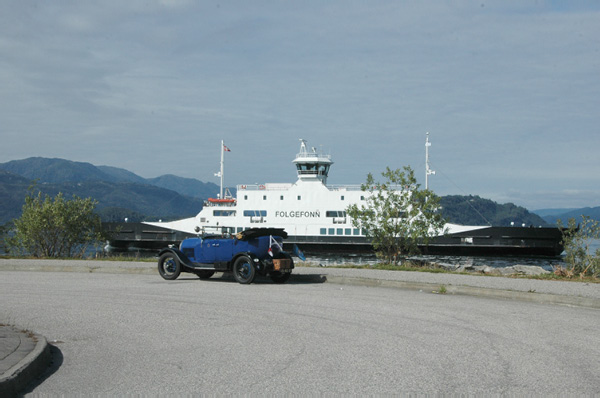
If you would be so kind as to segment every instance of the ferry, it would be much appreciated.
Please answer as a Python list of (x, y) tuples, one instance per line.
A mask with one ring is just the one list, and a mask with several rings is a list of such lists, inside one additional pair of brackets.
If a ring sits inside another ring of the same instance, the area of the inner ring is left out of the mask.
[[(170, 222), (149, 222), (134, 224), (119, 224), (120, 230), (110, 243), (113, 248), (160, 248), (169, 243), (177, 243), (186, 237), (207, 234), (235, 234), (251, 228), (283, 228), (287, 233), (286, 246), (297, 244), (304, 252), (368, 252), (373, 250), (365, 231), (355, 227), (345, 211), (350, 205), (364, 203), (370, 192), (361, 191), (360, 185), (328, 185), (327, 181), (333, 162), (330, 156), (307, 146), (307, 140), (300, 139), (300, 149), (293, 162), (297, 172), (297, 182), (291, 183), (239, 184), (236, 188), (236, 198), (223, 188), (224, 162), (224, 152), (229, 150), (221, 141), (221, 170), (216, 175), (221, 178), (220, 192), (217, 198), (208, 199), (197, 216)], [(444, 228), (445, 233), (431, 239), (427, 245), (421, 245), (420, 249), (427, 254), (472, 255), (559, 256), (563, 250), (561, 231), (557, 228), (470, 226), (447, 223)], [(429, 167), (428, 148), (431, 144), (427, 136), (426, 145), (426, 189), (428, 176), (435, 173)]]

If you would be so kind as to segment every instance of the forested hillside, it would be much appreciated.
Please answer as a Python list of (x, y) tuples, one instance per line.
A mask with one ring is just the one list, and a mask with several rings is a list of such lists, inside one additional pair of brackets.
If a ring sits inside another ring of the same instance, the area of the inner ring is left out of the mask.
[[(154, 220), (161, 219), (166, 220), (192, 216), (200, 210), (205, 199), (216, 195), (219, 189), (216, 184), (173, 176), (163, 176), (152, 179), (145, 179), (124, 169), (107, 166), (96, 166), (82, 162), (34, 157), (0, 164), (0, 225), (19, 217), (29, 186), (35, 185), (35, 189), (52, 196), (61, 191), (68, 198), (74, 195), (84, 198), (91, 197), (98, 201), (97, 211), (104, 221), (121, 221), (126, 217), (131, 221)], [(190, 185), (185, 189), (171, 189), (168, 187), (180, 187), (186, 184)]]
[(525, 225), (544, 226), (548, 224), (542, 218), (535, 214), (530, 213), (527, 209), (510, 203), (504, 204), (499, 204), (491, 200), (470, 195), (468, 196), (450, 195), (441, 197), (442, 214), (449, 222), (466, 225), (480, 225), (509, 226), (513, 223), (516, 225)]
[[(133, 221), (164, 219), (175, 219), (195, 215), (202, 207), (203, 203), (202, 199), (185, 196), (171, 190), (144, 184), (124, 183), (115, 183), (103, 181), (86, 181), (78, 183), (36, 184), (33, 189), (53, 197), (61, 191), (67, 199), (74, 195), (84, 198), (90, 197), (98, 201), (97, 209), (104, 221), (121, 221), (126, 217)], [(0, 200), (2, 204), (0, 214), (0, 225), (19, 217), (27, 193), (33, 182), (10, 173), (0, 171)]]
[(219, 191), (219, 187), (213, 183), (207, 183), (191, 178), (183, 178), (169, 174), (153, 178), (146, 179), (124, 169), (108, 166), (96, 166), (89, 163), (72, 161), (61, 159), (53, 159), (36, 157), (12, 161), (0, 164), (0, 170), (4, 170), (31, 180), (36, 180), (40, 183), (77, 183), (89, 181), (99, 181), (115, 183), (131, 183), (155, 186), (175, 191), (181, 194), (203, 199), (213, 196)]

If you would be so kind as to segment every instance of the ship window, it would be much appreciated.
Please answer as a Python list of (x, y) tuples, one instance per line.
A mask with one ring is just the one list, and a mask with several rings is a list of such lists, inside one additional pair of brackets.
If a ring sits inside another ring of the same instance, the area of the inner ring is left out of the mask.
[(248, 196), (246, 195), (244, 195), (244, 200), (248, 200)]
[(307, 175), (313, 174), (317, 174), (316, 164), (298, 164), (297, 167), (299, 174), (309, 174)]
[(280, 197), (280, 200), (284, 200), (284, 196), (282, 194)]
[(243, 228), (242, 227), (238, 227), (237, 229), (237, 233), (239, 233), (243, 231)]
[(328, 234), (330, 235), (334, 235), (335, 233), (335, 229), (333, 228), (329, 228), (328, 230)]
[(263, 195), (263, 200), (266, 200), (267, 198), (267, 196), (265, 195)]
[(361, 194), (360, 200), (365, 200), (365, 196), (362, 196)]
[(320, 230), (320, 234), (322, 235), (326, 235), (326, 228), (321, 228)]
[(357, 228), (353, 229), (353, 235), (360, 235), (360, 233), (359, 229), (355, 229)]
[(243, 215), (247, 217), (266, 217), (267, 215), (267, 211), (265, 210), (244, 210), (244, 211)]
[(203, 216), (200, 220), (200, 222), (206, 222), (206, 218), (204, 217)]
[(344, 199), (345, 199), (343, 194), (341, 197), (342, 202)]
[(222, 217), (235, 216), (236, 212), (235, 210), (214, 210), (213, 213), (214, 216), (218, 217)]
[(326, 211), (326, 217), (328, 217), (341, 218), (346, 217), (346, 212), (344, 211)]
[(346, 228), (345, 231), (345, 235), (351, 235), (351, 230), (350, 228)]
[(343, 235), (343, 230), (342, 228), (338, 228), (337, 231), (337, 235)]
[(301, 200), (301, 196), (299, 194), (297, 197), (298, 200)]

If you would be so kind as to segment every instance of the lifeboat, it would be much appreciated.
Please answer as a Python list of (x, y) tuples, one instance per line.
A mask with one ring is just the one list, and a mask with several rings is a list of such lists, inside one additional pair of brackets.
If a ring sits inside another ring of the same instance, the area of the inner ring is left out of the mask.
[(231, 198), (226, 198), (222, 199), (216, 198), (209, 198), (208, 201), (209, 203), (218, 204), (231, 204), (235, 203), (235, 199)]

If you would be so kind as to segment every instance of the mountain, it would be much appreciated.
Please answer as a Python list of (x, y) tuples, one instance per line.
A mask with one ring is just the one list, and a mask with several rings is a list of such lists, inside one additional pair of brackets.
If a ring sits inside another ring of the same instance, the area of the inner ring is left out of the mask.
[(467, 196), (455, 195), (442, 196), (440, 202), (442, 209), (442, 214), (449, 222), (466, 225), (484, 225), (489, 224), (495, 226), (500, 226), (520, 225), (546, 226), (547, 222), (543, 220), (540, 216), (531, 213), (526, 209), (511, 203), (503, 204), (499, 204), (491, 200), (471, 195)]
[(38, 180), (43, 183), (53, 183), (91, 181), (96, 180), (114, 182), (120, 181), (89, 163), (79, 162), (53, 158), (32, 157), (27, 159), (10, 161), (6, 163), (0, 164), (0, 169), (13, 173), (32, 180)]
[(578, 210), (575, 208), (553, 208), (549, 209), (541, 209), (530, 211), (533, 213), (538, 215), (543, 218), (544, 217), (554, 215), (563, 214), (574, 210)]
[(147, 180), (125, 169), (108, 166), (94, 166), (103, 172), (108, 175), (115, 179), (116, 182), (130, 182), (144, 184), (142, 183), (147, 183)]
[(19, 216), (24, 202), (24, 198), (27, 192), (28, 187), (31, 185), (31, 180), (26, 178), (4, 170), (0, 170), (0, 225), (5, 223)]
[[(122, 221), (126, 216), (131, 221), (156, 220), (160, 218), (165, 220), (182, 218), (195, 215), (203, 207), (203, 199), (182, 195), (174, 191), (146, 184), (124, 183), (116, 183), (104, 181), (84, 181), (77, 183), (45, 183), (35, 185), (35, 191), (39, 190), (44, 195), (55, 196), (61, 191), (67, 200), (74, 195), (84, 198), (90, 197), (98, 201), (97, 210), (104, 221)], [(0, 170), (0, 223), (0, 225), (20, 216), (24, 200), (32, 181), (8, 172)]]
[(191, 178), (183, 178), (168, 174), (154, 178), (146, 179), (124, 169), (108, 166), (97, 166), (84, 162), (76, 162), (62, 159), (33, 157), (27, 159), (11, 161), (0, 164), (0, 170), (4, 170), (41, 183), (59, 183), (93, 181), (101, 181), (117, 183), (134, 183), (151, 185), (176, 191), (182, 194), (202, 199), (214, 196), (219, 192), (219, 187), (213, 183), (207, 183)]
[(556, 224), (559, 219), (561, 220), (563, 224), (566, 224), (570, 218), (573, 218), (580, 222), (583, 215), (587, 216), (595, 220), (600, 221), (600, 206), (595, 207), (589, 207), (574, 209), (544, 209), (532, 211), (541, 216), (547, 222), (551, 224)]
[[(29, 186), (37, 179), (35, 188), (52, 197), (61, 192), (68, 198), (74, 195), (84, 198), (91, 197), (98, 201), (97, 210), (105, 221), (121, 221), (126, 217), (131, 221), (184, 218), (192, 216), (201, 210), (204, 200), (217, 195), (219, 188), (216, 184), (202, 182), (198, 180), (169, 175), (146, 179), (124, 169), (107, 166), (95, 166), (89, 163), (36, 157), (8, 162), (0, 165), (0, 225), (20, 216), (21, 209)], [(546, 222), (539, 216), (511, 203), (501, 204), (475, 196), (464, 196), (453, 195), (441, 197), (442, 212), (447, 221), (468, 225), (482, 225), (489, 224), (498, 226), (521, 225), (537, 225), (555, 224), (555, 220), (547, 218)]]
[[(95, 166), (89, 163), (36, 157), (8, 162), (0, 165), (0, 225), (20, 216), (21, 211), (28, 188), (35, 183), (35, 189), (53, 197), (61, 191), (67, 199), (75, 195), (83, 198), (90, 197), (98, 201), (97, 210), (105, 221), (121, 221), (126, 217), (133, 221), (182, 218), (195, 215), (202, 207), (204, 200), (218, 193), (219, 188), (216, 184), (168, 175), (150, 179), (145, 179), (124, 169), (107, 166)], [(174, 190), (167, 187), (179, 188)]]
[(200, 198), (216, 197), (216, 193), (219, 191), (219, 187), (215, 184), (211, 183), (207, 183), (191, 178), (184, 178), (169, 174), (146, 180), (153, 185), (175, 191), (185, 195)]

